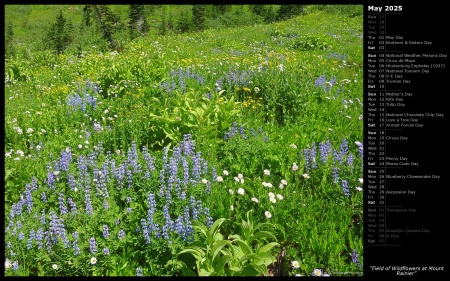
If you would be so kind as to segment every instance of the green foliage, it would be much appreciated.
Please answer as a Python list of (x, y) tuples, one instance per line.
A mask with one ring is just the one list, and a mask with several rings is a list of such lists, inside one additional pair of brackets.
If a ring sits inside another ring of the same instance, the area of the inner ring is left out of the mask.
[(212, 8), (213, 15), (216, 17), (225, 14), (227, 12), (231, 11), (232, 7), (232, 5), (226, 5), (214, 4)]
[(332, 46), (328, 39), (323, 35), (315, 35), (307, 34), (299, 37), (293, 44), (293, 48), (299, 50), (303, 51), (316, 50), (331, 50)]
[[(223, 218), (216, 220), (210, 229), (200, 223), (195, 222), (194, 228), (199, 235), (195, 242), (189, 245), (183, 250), (178, 253), (179, 258), (177, 264), (180, 268), (183, 275), (188, 276), (196, 275), (201, 276), (268, 276), (267, 267), (276, 260), (272, 253), (274, 248), (280, 245), (276, 242), (267, 242), (267, 240), (276, 240), (275, 236), (270, 232), (261, 229), (266, 226), (272, 226), (266, 222), (253, 226), (252, 211), (248, 211), (246, 214), (247, 219), (236, 225), (240, 230), (241, 235), (233, 234), (228, 236), (229, 240), (219, 231), (219, 226), (227, 220)], [(186, 264), (187, 258), (179, 257), (184, 254), (189, 254), (195, 258), (195, 267), (190, 267)]]
[(267, 276), (268, 274), (267, 267), (277, 260), (274, 255), (274, 248), (281, 246), (276, 242), (268, 242), (271, 241), (277, 240), (274, 234), (266, 230), (261, 230), (267, 227), (271, 228), (274, 226), (270, 223), (258, 223), (255, 227), (253, 220), (253, 209), (245, 213), (247, 220), (242, 220), (242, 222), (237, 224), (241, 234), (233, 234), (228, 237), (233, 243), (230, 250), (227, 249), (233, 258), (230, 262), (229, 268), (225, 269), (228, 276)]
[[(363, 81), (362, 18), (305, 7), (305, 15), (264, 26), (264, 16), (253, 13), (247, 5), (226, 5), (230, 10), (213, 17), (214, 6), (208, 6), (206, 27), (223, 27), (227, 29), (179, 34), (174, 26), (181, 10), (192, 11), (191, 6), (153, 5), (152, 13), (145, 7), (147, 20), (157, 26), (163, 10), (166, 16), (166, 36), (158, 36), (156, 27), (149, 30), (149, 36), (129, 41), (129, 29), (111, 20), (111, 35), (118, 51), (112, 51), (100, 25), (95, 7), (91, 5), (90, 26), (83, 23), (83, 6), (70, 5), (43, 6), (7, 7), (14, 34), (14, 42), (32, 42), (23, 38), (23, 25), (40, 39), (39, 27), (46, 30), (45, 17), (53, 21), (60, 7), (66, 20), (74, 23), (76, 37), (62, 54), (39, 50), (39, 44), (16, 45), (16, 56), (5, 60), (5, 218), (5, 258), (19, 267), (5, 266), (5, 276), (111, 276), (244, 275), (248, 276), (310, 274), (317, 267), (326, 272), (349, 272), (360, 276), (363, 250), (362, 155), (355, 141), (361, 141), (363, 136), (362, 105)], [(46, 240), (55, 237), (52, 233), (38, 241), (32, 238), (39, 228), (49, 232), (50, 210), (62, 219), (70, 246), (66, 248), (61, 235), (48, 250)], [(124, 22), (128, 19), (129, 5), (110, 5), (109, 9)], [(211, 234), (209, 226), (219, 218), (227, 219)], [(63, 159), (68, 149), (71, 153), (71, 163), (66, 171)], [(98, 242), (95, 256), (90, 249), (91, 236)], [(86, 214), (88, 195), (95, 215)], [(72, 214), (68, 198), (75, 202), (78, 214)], [(110, 237), (103, 237), (103, 225), (108, 225)], [(154, 194), (155, 206), (150, 208), (149, 193)], [(343, 192), (344, 179), (348, 185), (350, 197)], [(197, 220), (195, 236), (191, 237), (193, 222)], [(184, 151), (195, 146), (195, 156)], [(75, 255), (74, 242), (78, 244), (81, 253)], [(360, 255), (359, 263), (352, 262), (355, 253)], [(81, 172), (84, 163), (87, 168), (87, 176)], [(294, 260), (300, 264), (299, 269), (292, 266)], [(267, 9), (275, 9), (279, 5), (268, 5)], [(64, 214), (61, 201), (69, 211)], [(43, 212), (46, 222), (39, 222)], [(120, 230), (126, 235), (118, 240)], [(76, 230), (80, 238), (73, 238)], [(109, 256), (102, 248), (109, 248)], [(30, 192), (33, 205), (29, 206)]]
[(73, 39), (73, 26), (71, 22), (66, 23), (66, 20), (61, 9), (59, 14), (56, 18), (56, 23), (54, 23), (48, 32), (45, 40), (48, 48), (54, 50), (58, 54), (62, 54), (67, 46), (70, 44)]
[(223, 234), (221, 234), (219, 229), (221, 224), (227, 219), (221, 218), (216, 220), (210, 228), (207, 227), (200, 222), (194, 221), (194, 228), (199, 236), (195, 241), (177, 254), (179, 256), (183, 254), (189, 254), (195, 258), (196, 266), (195, 268), (189, 268), (184, 261), (180, 259), (177, 261), (177, 265), (181, 268), (183, 275), (190, 276), (194, 274), (201, 276), (223, 276), (224, 266), (231, 257), (231, 256), (224, 254), (223, 248), (227, 245), (231, 244), (230, 240), (225, 239)]
[(7, 58), (14, 57), (15, 55), (14, 38), (14, 34), (13, 25), (11, 21), (9, 21), (6, 28), (6, 32), (4, 44), (5, 50), (5, 57)]
[(302, 14), (303, 12), (303, 5), (289, 4), (284, 4), (280, 5), (278, 10), (276, 19), (279, 21), (286, 20)]
[(192, 28), (192, 23), (191, 14), (189, 10), (188, 9), (185, 9), (181, 10), (178, 16), (178, 18), (175, 25), (176, 30), (180, 33), (184, 33), (189, 32)]
[(130, 35), (132, 40), (139, 36), (143, 35), (148, 33), (149, 29), (149, 26), (147, 22), (144, 5), (130, 5), (129, 12), (129, 16), (130, 20), (128, 23)]
[(195, 30), (199, 31), (203, 31), (206, 27), (206, 14), (207, 6), (205, 5), (201, 5), (195, 4), (192, 6), (193, 24)]

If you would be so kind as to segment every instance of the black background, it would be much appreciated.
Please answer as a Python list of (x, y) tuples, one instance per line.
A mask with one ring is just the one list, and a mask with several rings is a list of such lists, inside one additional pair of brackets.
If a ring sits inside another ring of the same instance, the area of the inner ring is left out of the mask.
[[(449, 84), (450, 80), (448, 58), (421, 60), (420, 63), (445, 63), (447, 67), (442, 70), (431, 70), (433, 74), (423, 74), (409, 75), (409, 79), (413, 79), (411, 87), (401, 85), (403, 90), (414, 93), (414, 97), (405, 99), (406, 104), (405, 108), (389, 108), (389, 113), (444, 113), (444, 118), (419, 118), (419, 122), (424, 124), (423, 128), (404, 129), (400, 132), (389, 133), (393, 135), (401, 134), (409, 137), (408, 141), (387, 141), (385, 147), (387, 156), (395, 157), (404, 156), (415, 162), (420, 162), (419, 167), (404, 167), (400, 169), (386, 169), (386, 174), (421, 175), (440, 175), (440, 179), (386, 180), (386, 189), (398, 190), (410, 188), (417, 191), (418, 195), (410, 196), (387, 196), (387, 205), (395, 204), (418, 209), (416, 214), (400, 214), (386, 213), (386, 228), (413, 229), (427, 228), (431, 230), (430, 234), (408, 234), (398, 241), (400, 245), (369, 246), (365, 237), (364, 258), (364, 278), (382, 278), (382, 277), (432, 280), (448, 275), (448, 255), (446, 251), (448, 244), (446, 230), (448, 222), (448, 199), (445, 195), (449, 187), (448, 176), (450, 172), (448, 168), (448, 106)], [(364, 48), (366, 62), (367, 38), (366, 34), (368, 9), (370, 5), (380, 7), (402, 5), (401, 15), (386, 15), (386, 35), (395, 36), (404, 36), (403, 40), (432, 41), (432, 46), (404, 45), (387, 46), (386, 50), (400, 50), (404, 53), (448, 54), (448, 37), (449, 12), (440, 3), (427, 1), (414, 3), (390, 1), (391, 2), (365, 1), (365, 38)], [(386, 270), (388, 266), (424, 267), (428, 270), (421, 270), (411, 276), (398, 276), (396, 270)], [(444, 267), (444, 271), (429, 271), (429, 266)], [(383, 267), (383, 270), (375, 270), (372, 266)], [(365, 202), (365, 215), (367, 216), (367, 202)], [(365, 140), (367, 137), (367, 127), (365, 127)], [(367, 87), (365, 86), (365, 98), (367, 93)]]

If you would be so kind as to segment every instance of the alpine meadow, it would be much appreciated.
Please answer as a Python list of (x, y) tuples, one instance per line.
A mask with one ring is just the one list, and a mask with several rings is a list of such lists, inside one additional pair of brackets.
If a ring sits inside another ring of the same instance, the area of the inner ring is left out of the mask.
[(4, 144), (5, 276), (363, 276), (363, 5), (5, 5)]

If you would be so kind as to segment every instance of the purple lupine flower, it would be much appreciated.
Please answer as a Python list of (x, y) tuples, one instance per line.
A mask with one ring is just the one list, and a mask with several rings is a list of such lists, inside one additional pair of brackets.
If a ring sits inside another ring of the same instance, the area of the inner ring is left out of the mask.
[(343, 139), (341, 144), (340, 147), (340, 151), (341, 155), (344, 155), (348, 153), (348, 143), (346, 139)]
[(96, 249), (96, 242), (94, 237), (91, 237), (90, 240), (90, 252), (93, 254), (95, 254), (97, 250)]
[(104, 255), (110, 255), (110, 252), (108, 248), (103, 248), (103, 251)]
[(64, 195), (63, 193), (59, 193), (58, 202), (61, 216), (62, 215), (67, 214), (68, 212), (67, 208), (64, 201)]
[(77, 157), (77, 166), (79, 173), (79, 178), (80, 182), (85, 178), (88, 173), (87, 163), (87, 159), (82, 155), (81, 155)]
[(136, 269), (136, 276), (140, 277), (143, 276), (143, 273), (141, 268), (139, 267), (137, 268)]
[(76, 182), (74, 177), (73, 174), (69, 174), (68, 177), (68, 184), (72, 191), (75, 190), (76, 186)]
[(148, 212), (148, 219), (153, 220), (153, 214), (155, 213), (156, 209), (156, 202), (154, 194), (153, 194), (149, 192), (148, 195), (147, 199), (149, 207)]
[(363, 144), (359, 142), (356, 142), (356, 144), (358, 147), (358, 152), (362, 160), (363, 158)]
[(174, 229), (180, 237), (181, 237), (185, 236), (185, 232), (184, 234), (185, 228), (183, 222), (183, 217), (181, 216), (177, 216), (179, 217), (175, 220), (174, 227), (176, 229)]
[(169, 231), (174, 229), (173, 225), (173, 221), (171, 220), (169, 212), (169, 207), (167, 203), (165, 206), (164, 204), (163, 210), (163, 214), (166, 222), (166, 226), (168, 226), (168, 229)]
[(119, 189), (123, 188), (123, 181), (125, 174), (125, 165), (122, 163), (116, 171), (115, 176), (119, 186)]
[(108, 238), (110, 234), (109, 235), (109, 230), (107, 225), (103, 225), (103, 236), (106, 240)]
[(31, 190), (31, 186), (30, 184), (30, 188), (26, 188), (25, 193), (25, 197), (27, 209), (29, 214), (31, 214), (32, 209), (33, 205)]
[(86, 189), (85, 195), (86, 203), (86, 212), (88, 215), (92, 215), (93, 214), (93, 210), (90, 196), (90, 192), (89, 189)]
[(168, 240), (169, 239), (168, 228), (170, 228), (166, 225), (165, 224), (162, 228), (162, 235), (164, 239)]
[(20, 241), (24, 239), (25, 237), (23, 232), (20, 232), (18, 236), (18, 240)]
[(73, 246), (74, 254), (75, 255), (79, 255), (80, 253), (81, 252), (77, 242), (78, 242), (78, 233), (76, 230), (72, 235), (72, 236), (74, 239), (72, 246)]
[(12, 270), (16, 271), (18, 269), (19, 265), (18, 261), (17, 260), (13, 262), (12, 265)]
[(109, 204), (107, 200), (105, 199), (104, 198), (103, 206), (105, 210), (109, 209)]
[(326, 82), (326, 75), (321, 75), (320, 77), (316, 78), (315, 83), (316, 88), (318, 86), (323, 86)]
[(193, 165), (192, 170), (192, 175), (193, 179), (197, 182), (200, 180), (201, 174), (201, 152), (197, 152), (196, 154), (192, 156), (192, 161)]
[(103, 130), (103, 129), (100, 124), (99, 122), (95, 122), (94, 120), (93, 127), (96, 132)]
[(36, 190), (38, 188), (37, 184), (37, 180), (35, 176), (32, 177), (31, 190)]
[(60, 169), (64, 171), (68, 171), (70, 163), (72, 162), (72, 154), (70, 148), (69, 148), (65, 150), (62, 150), (61, 155), (59, 161), (59, 165)]
[(29, 237), (27, 243), (27, 248), (29, 251), (32, 247), (32, 243), (35, 238), (35, 233), (34, 229), (31, 229), (30, 232)]
[(202, 174), (207, 174), (208, 172), (208, 162), (202, 158), (201, 159), (202, 166), (201, 173)]
[(153, 234), (156, 238), (160, 238), (161, 236), (160, 228), (159, 224), (155, 223), (154, 223), (152, 228), (152, 232)]
[(74, 215), (76, 215), (77, 214), (76, 205), (72, 198), (70, 196), (68, 199), (68, 203), (71, 209), (71, 213)]
[(201, 200), (197, 200), (197, 209), (199, 213), (199, 214), (203, 213), (202, 201)]
[(334, 162), (342, 163), (343, 159), (343, 155), (338, 152), (339, 151), (333, 150), (332, 153)]
[(208, 227), (211, 227), (213, 225), (213, 221), (212, 216), (211, 218), (209, 214), (210, 212), (209, 208), (205, 207), (204, 210), (204, 214), (206, 218), (206, 225), (207, 223)]
[(196, 202), (195, 197), (191, 196), (190, 197), (190, 204), (192, 212), (192, 219), (194, 220), (198, 220), (198, 217), (199, 213), (196, 207)]
[(331, 76), (329, 83), (331, 88), (332, 87), (335, 85), (336, 81), (336, 77), (334, 76), (332, 78)]
[(64, 244), (64, 247), (67, 248), (71, 245), (70, 244), (68, 240), (64, 226), (64, 221), (62, 218), (58, 218), (55, 213), (52, 210), (50, 213), (50, 220), (51, 218), (49, 231), (50, 239), (50, 244), (57, 244), (58, 242), (57, 236), (58, 237), (60, 237)]
[(173, 158), (178, 159), (181, 157), (183, 149), (183, 142), (180, 142), (178, 145), (173, 148)]
[(345, 196), (350, 197), (350, 192), (348, 186), (348, 182), (346, 180), (342, 180), (341, 182), (341, 186)]
[(43, 244), (42, 240), (44, 237), (44, 233), (42, 228), (40, 227), (39, 226), (37, 233), (36, 231), (35, 239), (38, 246), (39, 251), (41, 248), (42, 250)]
[(353, 249), (352, 252), (351, 259), (352, 257), (352, 262), (357, 264), (359, 266), (357, 267), (362, 267), (362, 266), (358, 258), (358, 254), (357, 254), (356, 250)]
[(48, 202), (45, 192), (42, 192), (41, 197), (41, 198), (44, 203), (48, 203)]
[(143, 235), (146, 240), (145, 244), (149, 244), (151, 241), (150, 236), (148, 230), (147, 223), (145, 219), (141, 219), (141, 225), (143, 233)]
[(42, 210), (42, 214), (40, 219), (39, 220), (40, 223), (44, 225), (45, 225), (45, 212), (46, 211)]
[[(102, 178), (103, 182), (109, 182), (110, 178), (109, 175), (109, 171), (108, 169), (109, 163), (108, 159), (106, 159), (102, 166), (102, 171), (101, 169), (102, 175), (101, 180)], [(105, 185), (106, 187), (106, 184)]]
[(49, 165), (47, 165), (47, 179), (46, 177), (45, 181), (51, 189), (54, 189), (54, 173), (51, 169), (51, 166)]
[(206, 183), (206, 189), (205, 190), (206, 194), (208, 194), (209, 196), (211, 189), (211, 183), (212, 182), (208, 181)]
[(247, 138), (246, 136), (244, 127), (241, 125), (239, 128), (239, 132), (241, 136), (244, 140)]
[(21, 199), (16, 205), (13, 205), (14, 212), (15, 216), (20, 215), (22, 214), (23, 206), (24, 204), (25, 206), (25, 199)]
[(132, 172), (131, 170), (126, 168), (125, 172), (127, 177), (127, 185), (128, 183), (127, 187), (130, 188), (132, 187), (133, 183), (132, 176)]
[(184, 185), (188, 185), (189, 181), (189, 168), (188, 163), (185, 157), (184, 156), (181, 158), (183, 169), (184, 181)]
[(212, 168), (212, 172), (211, 170), (212, 175), (212, 179), (215, 181), (217, 181), (217, 175), (215, 166), (213, 167)]
[(337, 183), (339, 179), (338, 173), (338, 169), (337, 167), (333, 167), (332, 170), (332, 178), (334, 183)]
[(323, 164), (324, 163), (325, 163), (328, 157), (332, 150), (332, 148), (330, 140), (328, 140), (324, 143), (319, 143), (319, 150), (320, 158)]
[(350, 153), (347, 158), (347, 162), (348, 166), (353, 167), (353, 154)]
[(123, 237), (124, 239), (125, 234), (124, 230), (120, 229), (118, 233), (118, 237), (120, 241)]
[(187, 242), (189, 241), (189, 242), (193, 240), (194, 238), (194, 230), (192, 226), (192, 223), (190, 219), (189, 212), (189, 207), (187, 206), (185, 206), (184, 210), (184, 214), (183, 218), (185, 226), (183, 240)]

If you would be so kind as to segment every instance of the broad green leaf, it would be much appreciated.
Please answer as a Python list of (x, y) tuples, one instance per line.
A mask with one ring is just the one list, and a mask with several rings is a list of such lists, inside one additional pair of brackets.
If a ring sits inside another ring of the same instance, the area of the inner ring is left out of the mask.
[(252, 264), (250, 264), (235, 273), (234, 276), (257, 276), (261, 274), (260, 269), (256, 266)]
[(219, 258), (216, 264), (214, 264), (214, 268), (217, 270), (216, 275), (217, 276), (223, 276), (224, 274), (224, 272), (225, 264), (233, 260), (233, 257), (231, 255), (227, 254)]
[(237, 244), (238, 244), (238, 246), (243, 250), (241, 251), (245, 254), (249, 254), (253, 252), (251, 247), (250, 246), (246, 241), (238, 239), (232, 241)]
[(128, 261), (126, 262), (125, 263), (120, 269), (121, 270), (122, 270), (128, 265)]
[(254, 253), (247, 253), (249, 254), (245, 254), (241, 259), (239, 259), (238, 263), (241, 263), (247, 260), (258, 259), (258, 254)]
[(263, 246), (259, 249), (258, 253), (262, 253), (270, 251), (273, 247), (279, 246), (280, 244), (276, 242), (272, 242)]
[(231, 244), (231, 241), (227, 240), (221, 240), (214, 244), (212, 248), (211, 247), (211, 252), (213, 253), (212, 257), (212, 261), (210, 262), (214, 262), (216, 256), (221, 249), (226, 245)]
[(277, 240), (275, 236), (271, 233), (267, 231), (259, 231), (259, 232), (253, 235), (251, 239), (251, 241), (252, 241), (262, 238), (269, 238), (275, 240)]

